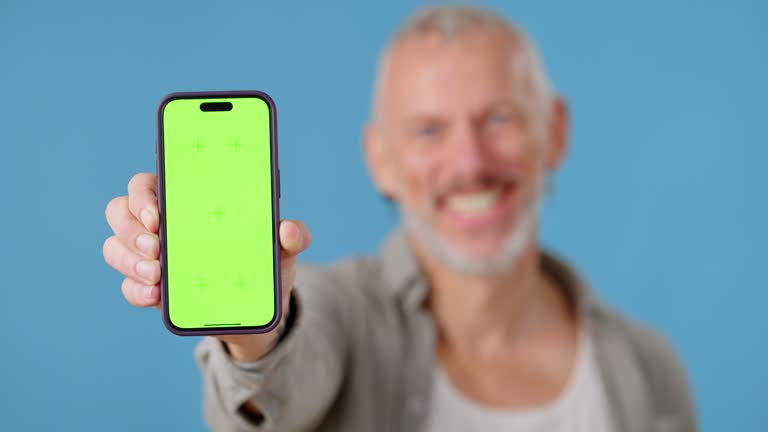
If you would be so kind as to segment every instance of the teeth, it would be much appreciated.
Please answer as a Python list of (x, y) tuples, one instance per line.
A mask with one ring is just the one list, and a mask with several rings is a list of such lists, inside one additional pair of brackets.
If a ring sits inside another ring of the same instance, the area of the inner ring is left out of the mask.
[(492, 207), (496, 202), (501, 192), (497, 189), (487, 191), (478, 193), (456, 195), (450, 196), (447, 200), (448, 207), (455, 211), (464, 213), (473, 214), (485, 211)]

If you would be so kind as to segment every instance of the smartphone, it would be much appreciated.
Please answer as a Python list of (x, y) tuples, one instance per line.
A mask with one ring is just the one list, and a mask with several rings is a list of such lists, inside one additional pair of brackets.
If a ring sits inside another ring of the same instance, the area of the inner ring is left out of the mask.
[(270, 331), (279, 323), (281, 314), (280, 251), (278, 236), (279, 212), (279, 178), (275, 104), (267, 94), (259, 91), (232, 91), (228, 92), (194, 92), (169, 94), (161, 102), (157, 111), (158, 138), (156, 148), (161, 251), (161, 297), (164, 324), (172, 332), (179, 335), (201, 335), (259, 333)]

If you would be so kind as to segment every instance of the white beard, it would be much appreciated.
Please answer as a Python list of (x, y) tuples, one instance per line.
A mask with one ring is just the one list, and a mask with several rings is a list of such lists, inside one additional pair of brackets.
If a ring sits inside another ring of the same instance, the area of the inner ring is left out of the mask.
[(400, 210), (406, 230), (416, 238), (430, 254), (445, 265), (457, 272), (467, 274), (479, 276), (485, 276), (511, 269), (535, 238), (536, 224), (541, 194), (537, 191), (533, 200), (522, 211), (512, 230), (503, 241), (500, 249), (496, 255), (486, 258), (475, 258), (467, 256), (444, 240), (436, 231), (432, 225), (417, 215), (405, 212), (401, 206)]

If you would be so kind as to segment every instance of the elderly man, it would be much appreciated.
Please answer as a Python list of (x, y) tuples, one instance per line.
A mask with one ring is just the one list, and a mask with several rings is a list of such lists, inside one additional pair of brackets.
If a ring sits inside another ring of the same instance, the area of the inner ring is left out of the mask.
[[(283, 221), (280, 226), (286, 313), (279, 329), (269, 334), (204, 337), (195, 352), (204, 377), (205, 416), (213, 430), (250, 431), (524, 431), (693, 431), (696, 427), (685, 374), (672, 348), (662, 337), (600, 304), (571, 267), (537, 245), (537, 210), (548, 176), (563, 160), (568, 138), (568, 115), (564, 102), (553, 94), (534, 48), (521, 31), (494, 13), (470, 7), (445, 6), (423, 9), (403, 25), (381, 57), (370, 122), (364, 132), (365, 153), (374, 183), (401, 211), (404, 227), (393, 234), (378, 256), (349, 260), (329, 268), (296, 267), (296, 256), (310, 244), (310, 231), (299, 221)], [(129, 182), (129, 196), (115, 198), (107, 207), (107, 217), (116, 234), (104, 243), (105, 260), (126, 276), (122, 289), (127, 301), (139, 307), (159, 304), (158, 218), (154, 175), (138, 174)]]

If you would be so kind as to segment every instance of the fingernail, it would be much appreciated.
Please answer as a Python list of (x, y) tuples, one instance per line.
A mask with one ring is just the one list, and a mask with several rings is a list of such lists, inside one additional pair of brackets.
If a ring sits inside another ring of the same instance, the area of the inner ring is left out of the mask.
[(136, 241), (136, 245), (138, 249), (148, 255), (151, 255), (154, 251), (155, 242), (154, 237), (148, 234), (142, 234), (137, 237)]
[(292, 248), (291, 247), (291, 243), (294, 241), (293, 238), (296, 235), (292, 234), (293, 229), (287, 222), (283, 222), (280, 228), (280, 238), (282, 246), (288, 249)]
[(143, 289), (144, 293), (144, 297), (148, 299), (152, 299), (156, 297), (157, 293), (157, 287), (155, 286), (145, 286)]
[(300, 233), (297, 226), (291, 223), (291, 224), (287, 225), (286, 228), (287, 241), (292, 247), (296, 247), (299, 237)]
[(149, 279), (152, 275), (154, 271), (154, 266), (151, 261), (143, 260), (137, 263), (136, 267), (136, 271), (142, 278)]
[(297, 226), (295, 230), (296, 232), (294, 242), (295, 246), (297, 249), (301, 247), (303, 243), (303, 236), (301, 231)]
[(148, 209), (144, 208), (141, 212), (141, 219), (146, 228), (147, 227), (148, 227), (152, 220), (152, 212)]

